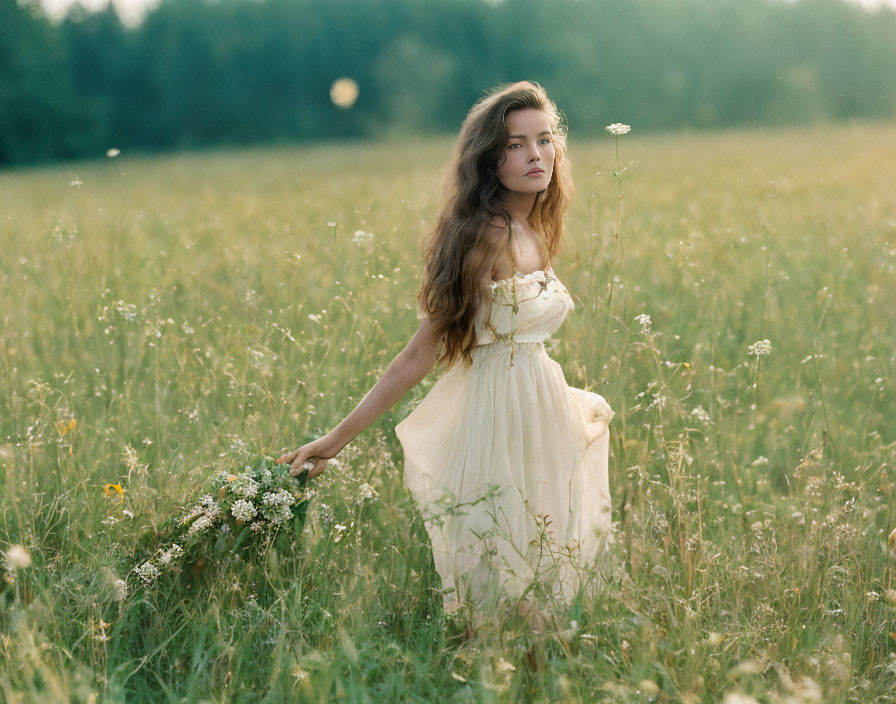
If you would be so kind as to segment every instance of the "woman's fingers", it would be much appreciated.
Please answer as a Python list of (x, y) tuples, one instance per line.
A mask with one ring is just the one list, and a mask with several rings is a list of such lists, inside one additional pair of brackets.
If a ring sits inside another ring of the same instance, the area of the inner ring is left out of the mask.
[(304, 465), (311, 464), (309, 472), (309, 478), (313, 478), (320, 475), (327, 467), (329, 462), (328, 458), (312, 455), (313, 447), (309, 444), (282, 456), (276, 460), (277, 465), (285, 462), (290, 464), (290, 473), (293, 477), (299, 474), (304, 470)]
[(295, 457), (298, 454), (298, 450), (295, 450), (284, 455), (277, 459), (275, 463), (278, 464), (282, 463), (287, 462), (291, 463)]
[(304, 465), (308, 459), (305, 453), (302, 453), (300, 449), (293, 453), (293, 457), (290, 463), (291, 465), (290, 474), (294, 476), (298, 474), (302, 471)]
[(290, 473), (294, 476), (303, 471), (304, 465), (308, 464), (312, 465), (309, 471), (309, 479), (314, 478), (322, 473), (327, 466), (328, 462), (327, 458), (313, 457), (309, 457), (305, 458), (299, 457), (293, 463)]
[(313, 466), (309, 473), (309, 478), (313, 478), (321, 474), (325, 470), (328, 465), (328, 459), (316, 457), (317, 458), (312, 458)]

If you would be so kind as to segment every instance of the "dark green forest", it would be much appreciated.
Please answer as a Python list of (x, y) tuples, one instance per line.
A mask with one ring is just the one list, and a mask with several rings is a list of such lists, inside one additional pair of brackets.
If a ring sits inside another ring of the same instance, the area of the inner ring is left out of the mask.
[[(125, 27), (112, 9), (92, 14), (76, 6), (61, 22), (50, 22), (34, 1), (0, 0), (0, 165), (101, 156), (111, 147), (132, 153), (223, 145), (455, 132), (473, 101), (495, 83), (526, 78), (541, 82), (564, 111), (575, 134), (597, 133), (609, 122), (623, 121), (642, 132), (686, 127), (765, 126), (863, 118), (878, 119), (896, 116), (896, 11), (868, 12), (839, 0), (801, 0), (791, 3), (762, 0), (253, 0), (165, 0), (136, 27)], [(355, 80), (360, 95), (349, 110), (330, 102), (330, 85), (341, 76)]]

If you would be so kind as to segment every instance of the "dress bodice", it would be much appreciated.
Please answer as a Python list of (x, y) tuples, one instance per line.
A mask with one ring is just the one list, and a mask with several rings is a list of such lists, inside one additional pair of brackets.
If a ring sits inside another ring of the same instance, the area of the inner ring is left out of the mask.
[(542, 342), (548, 338), (559, 328), (566, 316), (575, 306), (567, 289), (554, 274), (549, 266), (546, 272), (540, 270), (526, 274), (517, 273), (512, 277), (491, 283), (489, 287), (491, 295), (481, 306), (475, 322), (477, 345), (489, 344), (496, 341), (511, 342)]

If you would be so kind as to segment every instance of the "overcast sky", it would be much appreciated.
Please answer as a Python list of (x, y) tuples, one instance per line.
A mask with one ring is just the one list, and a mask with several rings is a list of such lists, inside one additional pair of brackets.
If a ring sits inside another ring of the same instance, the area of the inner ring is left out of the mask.
[[(158, 0), (111, 0), (123, 22), (131, 25), (139, 23), (146, 9), (153, 7), (158, 4)], [(106, 7), (110, 0), (40, 0), (47, 14), (56, 18), (61, 17), (72, 4), (79, 2), (89, 9), (94, 10)], [(873, 9), (881, 5), (886, 5), (896, 9), (896, 0), (846, 0)]]

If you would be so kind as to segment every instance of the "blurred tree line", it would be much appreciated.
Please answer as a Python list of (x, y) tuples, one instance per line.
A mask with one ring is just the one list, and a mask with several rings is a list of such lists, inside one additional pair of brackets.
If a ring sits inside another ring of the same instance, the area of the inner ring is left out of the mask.
[[(92, 14), (77, 6), (59, 23), (48, 21), (34, 0), (0, 0), (0, 165), (102, 155), (110, 146), (134, 152), (228, 144), (456, 131), (473, 101), (496, 82), (529, 78), (543, 82), (577, 134), (594, 133), (615, 120), (630, 123), (641, 131), (682, 126), (764, 125), (896, 115), (896, 11), (868, 12), (839, 0), (624, 0), (165, 0), (136, 27), (124, 27), (112, 8)], [(339, 77), (352, 77), (361, 90), (352, 108), (343, 110), (330, 102), (330, 85)]]

